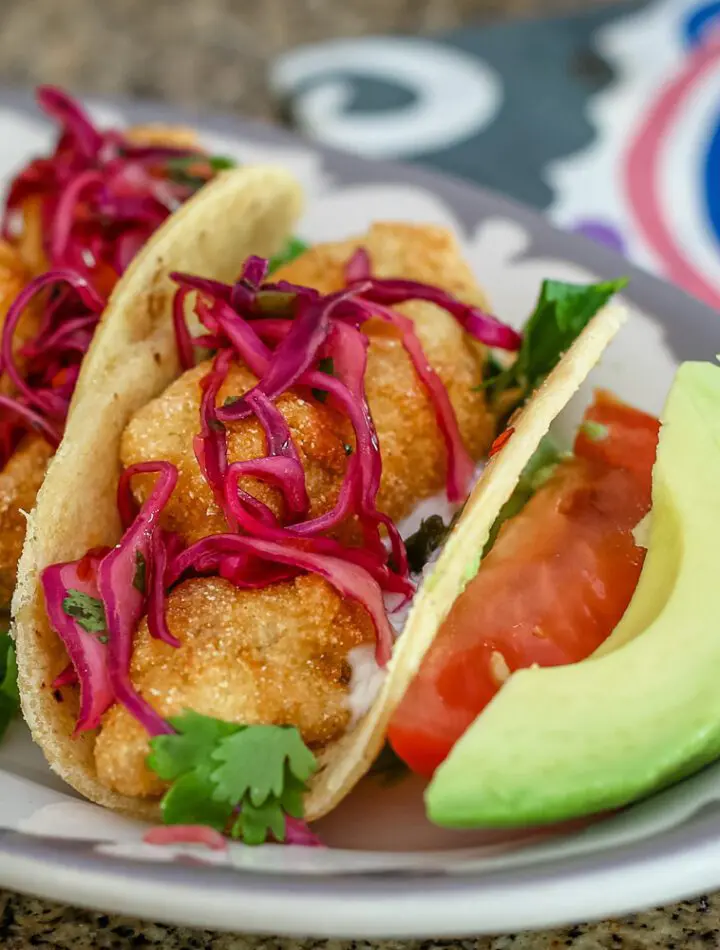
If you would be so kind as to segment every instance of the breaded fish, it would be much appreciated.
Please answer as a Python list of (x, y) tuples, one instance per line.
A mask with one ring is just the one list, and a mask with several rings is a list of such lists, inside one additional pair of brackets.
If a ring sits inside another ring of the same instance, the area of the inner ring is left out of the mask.
[[(367, 329), (371, 340), (365, 383), (368, 401), (378, 435), (383, 465), (378, 507), (396, 521), (409, 514), (419, 501), (441, 490), (445, 484), (446, 450), (430, 400), (400, 340), (386, 325), (375, 323)], [(199, 427), (200, 381), (209, 367), (204, 364), (185, 373), (159, 397), (140, 410), (126, 428), (121, 451), (122, 465), (159, 459), (171, 460), (180, 470), (180, 486), (167, 510), (170, 526), (190, 540), (225, 529), (224, 521), (200, 472), (191, 443)], [(277, 273), (277, 277), (303, 283), (328, 293), (344, 285), (344, 267), (356, 246), (363, 245), (370, 253), (375, 273), (425, 281), (451, 291), (468, 303), (484, 305), (484, 296), (466, 265), (451, 234), (443, 229), (408, 225), (375, 225), (364, 240), (317, 246)], [(473, 457), (480, 458), (492, 439), (494, 422), (480, 390), (485, 350), (467, 337), (452, 316), (434, 305), (420, 302), (398, 308), (412, 319), (426, 355), (448, 391), (465, 444)], [(277, 403), (290, 425), (303, 458), (314, 515), (328, 510), (335, 502), (346, 464), (344, 445), (352, 440), (347, 422), (307, 393), (283, 396)], [(259, 424), (249, 420), (228, 426), (230, 461), (259, 457), (265, 453)], [(220, 403), (229, 395), (243, 394), (256, 380), (245, 368), (234, 367), (220, 394)], [(256, 482), (250, 491), (266, 503), (278, 495)], [(136, 494), (141, 502), (147, 495), (149, 480), (137, 479)]]
[[(395, 520), (405, 517), (420, 500), (441, 490), (445, 484), (446, 451), (431, 403), (398, 337), (388, 333), (387, 327), (373, 322), (366, 328), (371, 341), (365, 383), (368, 401), (378, 434), (384, 467), (378, 506)], [(325, 294), (345, 287), (345, 267), (353, 252), (361, 246), (369, 253), (372, 276), (413, 280), (444, 289), (468, 304), (487, 309), (488, 300), (463, 256), (455, 236), (447, 229), (435, 226), (387, 222), (374, 224), (365, 236), (350, 241), (317, 245), (275, 273), (273, 278), (316, 288)], [(412, 320), (426, 356), (447, 389), (465, 444), (473, 458), (480, 458), (493, 438), (494, 422), (480, 387), (485, 359), (485, 348), (467, 336), (452, 316), (433, 304), (417, 301), (396, 308)]]
[[(210, 369), (210, 362), (204, 362), (183, 374), (158, 398), (141, 409), (127, 426), (121, 444), (121, 462), (126, 467), (136, 462), (160, 459), (172, 462), (178, 468), (179, 484), (163, 514), (167, 528), (181, 534), (188, 543), (227, 529), (226, 522), (202, 475), (193, 450), (193, 437), (199, 429), (200, 381)], [(290, 428), (304, 468), (312, 516), (320, 515), (331, 509), (336, 501), (347, 462), (345, 447), (352, 435), (346, 419), (308, 394), (285, 393), (275, 402)], [(227, 425), (229, 458), (232, 462), (265, 456), (265, 439), (259, 423), (252, 418)], [(246, 367), (233, 364), (219, 395), (219, 404), (230, 396), (241, 395), (254, 385), (256, 379)], [(280, 492), (257, 479), (243, 479), (241, 486), (270, 507), (276, 515), (282, 514)], [(144, 501), (155, 480), (155, 476), (136, 476), (132, 487), (139, 501)]]
[[(182, 642), (178, 650), (150, 637), (145, 620), (137, 633), (130, 675), (137, 689), (165, 718), (189, 709), (235, 723), (295, 724), (310, 747), (322, 746), (344, 730), (351, 715), (346, 700), (352, 670), (346, 658), (352, 648), (374, 642), (374, 630), (367, 614), (355, 602), (340, 597), (327, 582), (312, 574), (257, 590), (241, 590), (219, 577), (187, 580), (171, 593), (166, 604), (169, 630)], [(118, 703), (107, 712), (94, 749), (99, 780), (120, 793), (136, 796), (156, 795), (163, 791), (162, 782), (147, 769), (148, 737), (142, 726)]]
[[(14, 586), (15, 576), (25, 534), (25, 518), (23, 513), (32, 509), (52, 454), (50, 447), (39, 436), (27, 435), (0, 473), (0, 610), (8, 604)], [(11, 243), (0, 240), (0, 327), (14, 300), (30, 280), (49, 269), (44, 249), (40, 199), (30, 198), (23, 205), (20, 231)], [(164, 145), (187, 149), (198, 146), (197, 136), (189, 128), (158, 125), (128, 128), (127, 139), (138, 145)], [(39, 331), (40, 318), (37, 309), (32, 303), (22, 315), (13, 338), (13, 349), (18, 366), (22, 369), (23, 363), (21, 350)], [(13, 388), (5, 375), (0, 377), (0, 393), (11, 394)]]
[(54, 450), (41, 436), (30, 434), (24, 437), (0, 474), (0, 609), (7, 609), (14, 588), (18, 560), (24, 540), (26, 527), (25, 513), (31, 512)]
[[(0, 239), (0, 328), (4, 325), (5, 319), (12, 304), (27, 283), (31, 276), (18, 250), (6, 241)], [(36, 309), (28, 306), (21, 317), (13, 337), (13, 352), (18, 365), (21, 369), (23, 364), (21, 349), (36, 334), (39, 327), (39, 319)], [(4, 374), (0, 379), (0, 392), (9, 393), (13, 390), (10, 381)]]

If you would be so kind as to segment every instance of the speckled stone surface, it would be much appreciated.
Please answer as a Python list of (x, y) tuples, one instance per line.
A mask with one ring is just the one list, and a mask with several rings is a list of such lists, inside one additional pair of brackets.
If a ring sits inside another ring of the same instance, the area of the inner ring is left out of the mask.
[[(461, 0), (58, 0), (0, 0), (0, 82), (24, 87), (44, 81), (68, 86), (79, 92), (156, 98), (206, 110), (218, 109), (265, 117), (273, 115), (273, 105), (265, 85), (266, 67), (275, 54), (296, 44), (338, 36), (386, 32), (418, 33), (457, 26), (477, 19), (557, 11), (604, 0)], [(211, 950), (310, 950), (321, 946), (330, 950), (430, 950), (459, 946), (468, 950), (547, 950), (569, 947), (579, 950), (685, 950), (720, 947), (720, 896), (704, 898), (612, 922), (538, 933), (458, 941), (365, 942), (298, 940), (222, 935), (90, 912), (0, 891), (0, 947), (14, 950), (43, 947), (72, 950), (120, 950), (143, 947), (177, 950), (202, 947)]]
[(61, 950), (129, 950), (133, 948), (157, 948), (161, 950), (314, 950), (443, 950), (456, 947), (460, 950), (558, 950), (568, 947), (578, 950), (711, 950), (720, 946), (720, 896), (681, 903), (675, 906), (596, 925), (582, 925), (534, 934), (516, 934), (499, 937), (457, 940), (391, 941), (329, 941), (232, 935), (145, 922), (130, 918), (69, 908), (53, 903), (0, 892), (0, 946), (8, 950), (28, 950), (33, 947)]

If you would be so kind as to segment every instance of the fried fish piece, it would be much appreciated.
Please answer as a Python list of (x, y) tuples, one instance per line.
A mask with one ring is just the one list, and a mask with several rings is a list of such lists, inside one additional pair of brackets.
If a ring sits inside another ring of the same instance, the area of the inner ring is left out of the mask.
[[(445, 484), (447, 453), (432, 404), (396, 332), (375, 321), (367, 328), (370, 341), (365, 386), (380, 445), (383, 467), (378, 507), (396, 520), (408, 515), (419, 501), (441, 490)], [(207, 363), (186, 372), (160, 396), (141, 409), (130, 422), (123, 437), (120, 459), (124, 465), (161, 458), (177, 464), (181, 482), (166, 512), (167, 524), (190, 540), (225, 529), (225, 523), (195, 459), (191, 441), (199, 428), (200, 380), (208, 371)], [(419, 280), (446, 288), (467, 302), (484, 306), (484, 297), (463, 259), (452, 235), (443, 229), (408, 225), (375, 225), (365, 239), (334, 245), (319, 245), (277, 272), (277, 277), (311, 285), (325, 292), (344, 286), (344, 267), (356, 246), (365, 246), (371, 255), (374, 273)], [(473, 458), (480, 458), (492, 439), (494, 423), (480, 387), (485, 357), (484, 347), (469, 339), (451, 315), (431, 304), (415, 301), (398, 309), (412, 319), (428, 360), (447, 388), (464, 441)], [(335, 502), (346, 464), (345, 446), (353, 442), (348, 423), (307, 393), (286, 394), (276, 403), (289, 422), (304, 463), (314, 515), (329, 510)], [(266, 451), (258, 423), (250, 419), (228, 426), (230, 461), (261, 457)], [(256, 380), (246, 369), (235, 366), (220, 393), (219, 404), (229, 395), (242, 395)], [(256, 481), (249, 490), (277, 512), (278, 494)], [(151, 480), (138, 478), (135, 490), (139, 501), (146, 499)]]
[[(312, 748), (322, 747), (344, 731), (349, 720), (348, 689), (352, 671), (346, 656), (355, 647), (374, 643), (374, 630), (366, 611), (353, 601), (341, 597), (325, 580), (311, 574), (256, 590), (241, 590), (221, 578), (199, 578), (186, 581), (170, 593), (167, 604), (168, 627), (182, 644), (176, 649), (150, 637), (145, 620), (137, 631), (130, 678), (138, 692), (165, 718), (189, 709), (230, 722), (297, 726), (305, 742)], [(94, 750), (99, 780), (114, 790), (130, 796), (152, 796), (162, 793), (164, 785), (145, 765), (149, 738), (142, 726), (118, 703), (105, 714)]]
[[(31, 276), (18, 249), (8, 242), (0, 239), (0, 328), (3, 324), (13, 302), (29, 281)], [(39, 316), (35, 307), (29, 305), (22, 315), (13, 336), (13, 353), (20, 370), (23, 365), (21, 350), (37, 332), (39, 328)], [(12, 392), (12, 384), (4, 374), (0, 380), (0, 392), (7, 394)]]
[(169, 125), (158, 123), (133, 125), (125, 131), (125, 138), (135, 146), (153, 146), (201, 150), (200, 142), (196, 131), (190, 127)]
[[(22, 512), (32, 510), (53, 451), (40, 437), (33, 434), (23, 440), (0, 473), (0, 607), (8, 603), (14, 586), (14, 581), (25, 533), (25, 518)], [(23, 204), (20, 230), (11, 242), (0, 240), (0, 326), (5, 320), (9, 307), (30, 279), (46, 271), (49, 265), (44, 251), (41, 206), (39, 198), (31, 197)], [(137, 145), (165, 145), (183, 148), (196, 148), (199, 143), (194, 132), (188, 128), (159, 125), (135, 126), (127, 131), (127, 137)], [(21, 348), (39, 332), (40, 318), (37, 308), (31, 304), (21, 317), (13, 339), (13, 348), (19, 368), (23, 366)], [(10, 394), (13, 388), (6, 376), (0, 378), (0, 393)]]
[(31, 511), (53, 453), (52, 447), (39, 435), (27, 434), (0, 473), (0, 608), (8, 608), (15, 584), (17, 564), (24, 540), (26, 525), (24, 513)]
[[(121, 461), (125, 467), (137, 462), (162, 459), (173, 463), (179, 471), (178, 485), (163, 514), (165, 527), (182, 535), (188, 543), (227, 529), (224, 517), (201, 473), (193, 448), (193, 438), (199, 428), (200, 382), (210, 368), (210, 363), (204, 362), (183, 374), (159, 397), (138, 411), (126, 428), (121, 443)], [(308, 394), (291, 391), (281, 396), (275, 404), (288, 423), (304, 469), (312, 517), (328, 512), (336, 502), (347, 463), (346, 448), (352, 432), (346, 419)], [(263, 457), (266, 453), (264, 433), (258, 421), (251, 418), (227, 425), (228, 455), (231, 462)], [(219, 405), (228, 397), (242, 395), (258, 381), (246, 367), (233, 364), (219, 393)], [(261, 480), (246, 478), (241, 481), (240, 486), (270, 507), (276, 515), (282, 516), (282, 498), (280, 492)], [(136, 499), (143, 502), (151, 490), (156, 476), (138, 476), (132, 481)]]
[[(371, 341), (365, 382), (368, 401), (376, 427), (383, 460), (383, 472), (378, 506), (395, 520), (405, 517), (419, 501), (443, 489), (446, 473), (446, 450), (431, 402), (397, 336), (389, 333), (387, 327), (374, 321), (365, 326)], [(487, 310), (489, 302), (466, 261), (452, 232), (439, 226), (387, 222), (373, 224), (366, 235), (353, 240), (316, 245), (274, 274), (273, 279), (286, 280), (329, 293), (345, 287), (345, 268), (354, 251), (361, 247), (369, 254), (372, 275), (381, 278), (401, 278), (439, 287), (466, 303)], [(474, 458), (480, 458), (492, 441), (495, 423), (480, 387), (487, 349), (469, 337), (450, 314), (435, 305), (422, 301), (413, 301), (396, 308), (412, 320), (426, 356), (447, 389), (465, 445)]]

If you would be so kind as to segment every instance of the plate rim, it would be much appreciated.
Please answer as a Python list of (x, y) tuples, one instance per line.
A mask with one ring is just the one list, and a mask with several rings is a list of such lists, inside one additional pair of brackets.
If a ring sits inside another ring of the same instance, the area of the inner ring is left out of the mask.
[[(473, 876), (449, 873), (320, 875), (270, 874), (204, 865), (200, 876), (191, 864), (152, 864), (125, 858), (113, 858), (111, 865), (103, 855), (83, 851), (69, 860), (63, 844), (7, 831), (0, 839), (0, 886), (78, 906), (162, 921), (171, 925), (255, 934), (326, 939), (404, 939), (506, 934), (559, 927), (573, 921), (592, 922), (633, 912), (640, 907), (672, 902), (720, 888), (720, 815), (708, 813), (654, 838), (603, 853), (536, 866)], [(580, 882), (586, 895), (581, 914), (567, 912)]]

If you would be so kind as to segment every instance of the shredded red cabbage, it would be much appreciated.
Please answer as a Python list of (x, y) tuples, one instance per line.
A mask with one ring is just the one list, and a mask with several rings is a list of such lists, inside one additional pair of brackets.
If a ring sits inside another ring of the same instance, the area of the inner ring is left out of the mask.
[[(59, 440), (81, 362), (111, 289), (142, 245), (174, 209), (214, 173), (201, 152), (195, 149), (135, 146), (120, 130), (98, 130), (78, 103), (61, 90), (46, 86), (38, 88), (37, 99), (42, 110), (60, 126), (57, 146), (51, 156), (32, 160), (11, 184), (1, 228), (4, 238), (13, 244), (22, 231), (27, 214), (40, 214), (43, 252), (47, 271), (30, 282), (12, 306), (3, 327), (0, 372), (6, 372), (16, 391), (2, 397), (0, 423), (0, 466), (4, 465), (25, 431), (38, 431), (55, 447)], [(40, 315), (40, 326), (34, 338), (20, 349), (21, 367), (14, 357), (13, 345), (19, 321), (31, 302)], [(182, 171), (192, 163), (192, 176)]]
[(56, 689), (71, 685), (78, 685), (78, 677), (71, 662), (53, 681), (52, 684), (53, 689)]
[(413, 364), (416, 373), (430, 395), (435, 411), (437, 423), (445, 442), (447, 457), (447, 493), (449, 501), (459, 504), (466, 496), (475, 466), (473, 461), (463, 442), (453, 407), (444, 384), (425, 356), (421, 342), (416, 334), (412, 320), (398, 312), (378, 305), (372, 305), (371, 311), (373, 316), (398, 328), (402, 335), (402, 342)]
[(321, 839), (313, 832), (305, 821), (287, 815), (285, 821), (285, 844), (309, 847), (326, 847)]
[[(148, 599), (148, 583), (156, 566), (153, 559), (157, 554), (160, 533), (159, 514), (167, 503), (177, 482), (177, 468), (168, 462), (154, 462), (135, 465), (126, 470), (123, 490), (133, 475), (141, 473), (159, 473), (152, 492), (116, 547), (102, 559), (98, 568), (97, 587), (105, 609), (108, 641), (107, 670), (115, 698), (140, 722), (150, 735), (174, 732), (172, 728), (133, 688), (129, 674), (134, 636), (138, 625), (146, 610)], [(156, 626), (150, 631), (176, 647), (178, 642), (169, 634), (163, 618), (158, 624), (155, 616)], [(158, 566), (164, 584), (164, 557)]]
[[(97, 578), (101, 557), (95, 556), (75, 562), (56, 564), (46, 568), (42, 574), (41, 580), (50, 623), (62, 640), (80, 687), (80, 707), (74, 734), (99, 727), (102, 714), (114, 703), (115, 696), (108, 666), (108, 653), (107, 634), (103, 632), (90, 632), (83, 628), (76, 618), (65, 611), (64, 605), (70, 591), (76, 591), (96, 600), (100, 597)], [(61, 683), (70, 681), (70, 673), (66, 670), (58, 679)]]
[(502, 323), (495, 317), (479, 308), (465, 304), (448, 292), (436, 287), (411, 280), (399, 279), (373, 278), (370, 273), (370, 261), (365, 249), (361, 248), (351, 257), (346, 269), (346, 278), (351, 288), (363, 283), (362, 297), (367, 301), (392, 307), (413, 300), (422, 300), (432, 303), (448, 312), (458, 321), (465, 331), (479, 341), (491, 347), (514, 351), (519, 349), (523, 337), (512, 328)]
[(217, 400), (218, 394), (227, 376), (233, 357), (232, 349), (223, 349), (214, 359), (211, 371), (201, 381), (202, 396), (200, 411), (200, 432), (194, 438), (194, 451), (201, 471), (212, 491), (216, 501), (232, 527), (234, 525), (232, 512), (226, 503), (225, 478), (228, 464), (227, 455), (227, 437), (225, 425), (218, 420)]
[[(103, 293), (109, 292), (108, 274), (118, 277), (126, 267), (131, 255), (181, 202), (187, 199), (212, 172), (199, 149), (137, 146), (119, 130), (98, 130), (77, 102), (60, 90), (45, 86), (38, 89), (37, 100), (41, 109), (60, 126), (58, 145), (51, 157), (34, 159), (13, 181), (7, 200), (3, 229), (4, 238), (14, 239), (14, 219), (29, 199), (39, 200), (43, 224), (44, 251), (50, 267), (67, 267), (78, 271)], [(194, 160), (193, 175), (178, 173), (178, 168)]]
[(143, 837), (143, 841), (148, 844), (157, 845), (202, 844), (210, 850), (221, 851), (227, 850), (228, 846), (227, 840), (221, 833), (206, 825), (163, 825), (154, 827), (147, 831)]

